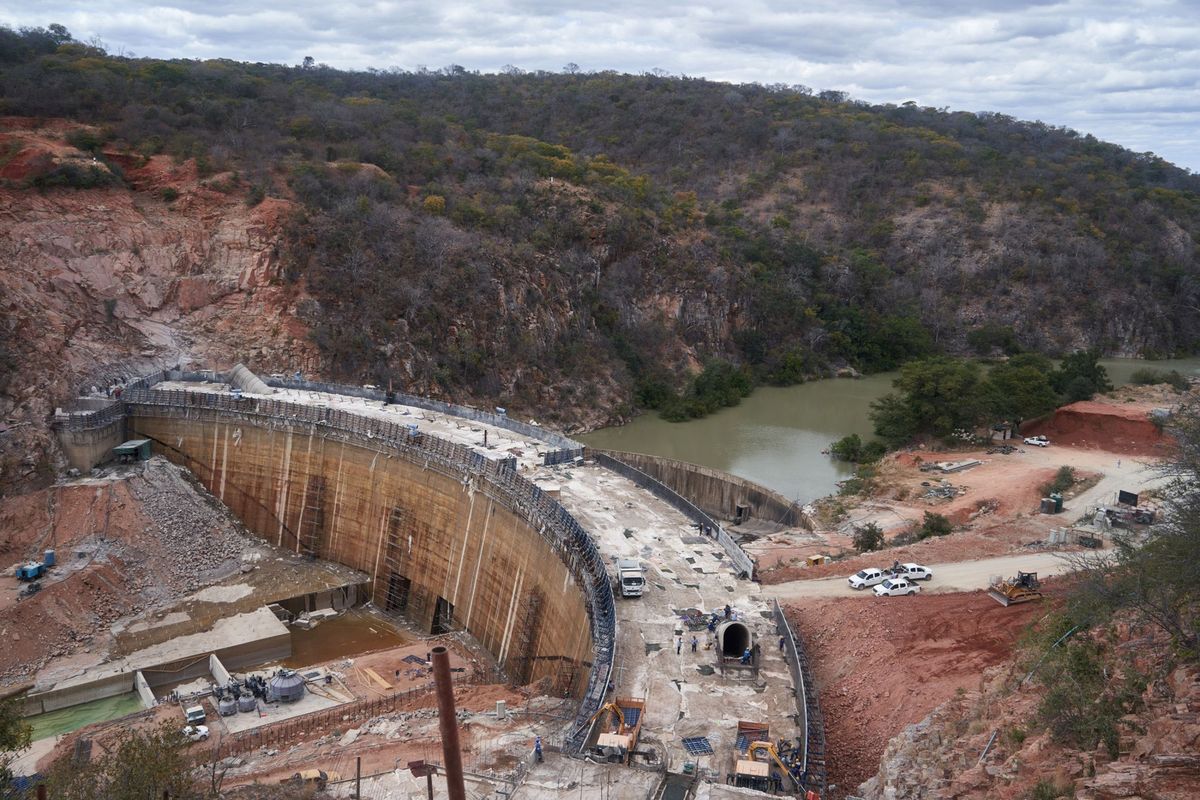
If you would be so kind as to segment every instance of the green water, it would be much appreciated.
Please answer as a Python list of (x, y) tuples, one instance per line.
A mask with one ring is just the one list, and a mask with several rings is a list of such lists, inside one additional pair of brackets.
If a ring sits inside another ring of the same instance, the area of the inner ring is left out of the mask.
[(30, 717), (26, 721), (32, 726), (32, 740), (37, 740), (71, 732), (93, 723), (115, 719), (143, 709), (139, 696), (135, 692), (122, 695), (106, 698)]
[[(869, 418), (870, 402), (890, 392), (896, 373), (884, 373), (860, 379), (828, 379), (785, 388), (765, 387), (757, 389), (738, 405), (701, 419), (682, 423), (667, 423), (655, 414), (645, 414), (627, 425), (602, 430), (577, 438), (595, 447), (663, 456), (724, 470), (767, 486), (794, 501), (805, 502), (836, 492), (836, 482), (850, 476), (852, 469), (820, 452), (842, 437), (853, 432), (868, 438), (873, 431)], [(1200, 376), (1200, 358), (1148, 362), (1136, 359), (1106, 359), (1102, 361), (1115, 385), (1126, 384), (1134, 371), (1145, 366), (1165, 372), (1174, 369), (1186, 375)]]

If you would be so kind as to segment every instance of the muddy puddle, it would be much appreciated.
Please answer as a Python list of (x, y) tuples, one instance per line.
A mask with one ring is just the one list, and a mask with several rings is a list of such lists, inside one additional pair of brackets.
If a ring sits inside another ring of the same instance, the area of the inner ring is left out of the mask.
[(343, 658), (350, 658), (370, 652), (400, 646), (416, 641), (415, 637), (398, 629), (376, 616), (359, 610), (353, 610), (321, 623), (311, 630), (292, 629), (292, 656), (281, 663), (284, 667), (299, 668)]

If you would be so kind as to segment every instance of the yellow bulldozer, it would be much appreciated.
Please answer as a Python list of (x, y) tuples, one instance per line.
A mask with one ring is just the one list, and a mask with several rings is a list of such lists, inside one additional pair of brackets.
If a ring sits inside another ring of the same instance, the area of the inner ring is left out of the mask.
[(1040, 583), (1036, 573), (1024, 572), (1019, 571), (1016, 577), (1007, 579), (999, 578), (993, 578), (988, 589), (988, 594), (999, 603), (1004, 606), (1034, 601), (1042, 599), (1043, 595), (1040, 589)]

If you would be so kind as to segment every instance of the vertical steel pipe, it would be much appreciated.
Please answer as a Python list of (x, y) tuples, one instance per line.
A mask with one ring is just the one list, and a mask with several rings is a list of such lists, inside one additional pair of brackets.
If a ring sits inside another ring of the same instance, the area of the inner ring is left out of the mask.
[(466, 800), (460, 744), (448, 653), (447, 648), (443, 646), (435, 646), (431, 653), (437, 698), (439, 722), (447, 782), (448, 800)]

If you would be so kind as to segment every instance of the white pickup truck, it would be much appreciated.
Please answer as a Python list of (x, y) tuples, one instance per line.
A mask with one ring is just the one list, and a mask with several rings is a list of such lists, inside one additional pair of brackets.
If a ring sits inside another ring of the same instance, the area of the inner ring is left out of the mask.
[(1050, 441), (1043, 435), (1036, 435), (1038, 436), (1027, 437), (1023, 439), (1024, 444), (1041, 447), (1047, 447), (1050, 445)]
[(888, 576), (883, 570), (874, 568), (869, 568), (861, 570), (847, 579), (850, 587), (857, 590), (867, 588), (880, 583), (885, 580)]
[(902, 578), (889, 578), (873, 588), (874, 595), (878, 597), (888, 596), (915, 595), (920, 591), (920, 587), (914, 583)]
[(932, 579), (933, 575), (932, 571), (927, 567), (914, 563), (905, 563), (898, 566), (893, 566), (889, 572), (890, 576), (906, 579), (910, 581), (915, 581), (922, 580), (927, 581)]

